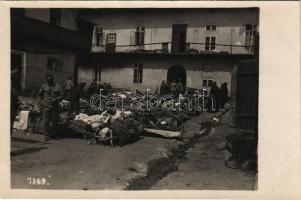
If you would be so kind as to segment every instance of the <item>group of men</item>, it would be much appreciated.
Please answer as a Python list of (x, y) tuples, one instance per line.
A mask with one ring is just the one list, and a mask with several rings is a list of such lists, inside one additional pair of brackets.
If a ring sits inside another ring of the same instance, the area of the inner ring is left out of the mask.
[(91, 96), (95, 94), (97, 94), (101, 91), (99, 90), (102, 89), (102, 94), (104, 95), (108, 95), (112, 89), (112, 86), (108, 83), (98, 84), (96, 80), (93, 80), (93, 81), (89, 87), (88, 90), (89, 96)]
[[(213, 96), (212, 100), (208, 101), (207, 106), (209, 111), (219, 112), (219, 109), (223, 109), (228, 99), (228, 92), (227, 83), (222, 83), (221, 87), (219, 88), (216, 82), (212, 82), (209, 86), (210, 87), (210, 91), (209, 93), (212, 98)], [(175, 79), (170, 83), (165, 83), (165, 81), (162, 81), (160, 88), (160, 95), (165, 96), (163, 95), (168, 95), (170, 94), (178, 98), (179, 94), (183, 94), (186, 93), (183, 84), (179, 78), (176, 83)]]
[(181, 83), (181, 79), (178, 79), (177, 82), (174, 80), (170, 83), (165, 83), (165, 81), (162, 81), (160, 88), (160, 95), (162, 95), (162, 96), (170, 94), (177, 97), (178, 96), (180, 95), (178, 94), (183, 94), (184, 92), (184, 87), (182, 81)]

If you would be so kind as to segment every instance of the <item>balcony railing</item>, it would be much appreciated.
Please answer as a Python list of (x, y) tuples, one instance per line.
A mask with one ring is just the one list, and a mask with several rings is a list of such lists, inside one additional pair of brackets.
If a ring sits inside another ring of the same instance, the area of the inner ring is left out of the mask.
[(135, 53), (150, 53), (173, 54), (253, 54), (255, 47), (253, 46), (236, 45), (222, 44), (217, 44), (195, 43), (187, 43), (180, 45), (175, 45), (171, 42), (162, 42), (158, 43), (149, 43), (141, 45), (118, 45), (112, 46), (111, 43), (109, 48), (105, 45), (95, 45), (95, 44), (91, 46), (91, 52), (116, 53), (122, 52)]

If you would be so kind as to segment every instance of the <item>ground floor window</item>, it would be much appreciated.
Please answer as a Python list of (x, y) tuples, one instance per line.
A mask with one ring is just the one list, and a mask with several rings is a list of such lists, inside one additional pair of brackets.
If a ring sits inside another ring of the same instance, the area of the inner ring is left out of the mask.
[(142, 83), (143, 71), (143, 64), (135, 64), (134, 67), (133, 82), (134, 83)]
[(203, 87), (208, 87), (215, 81), (212, 79), (204, 79), (203, 82)]
[(47, 69), (51, 71), (58, 71), (58, 72), (63, 70), (63, 62), (61, 60), (51, 57), (50, 56), (47, 60)]

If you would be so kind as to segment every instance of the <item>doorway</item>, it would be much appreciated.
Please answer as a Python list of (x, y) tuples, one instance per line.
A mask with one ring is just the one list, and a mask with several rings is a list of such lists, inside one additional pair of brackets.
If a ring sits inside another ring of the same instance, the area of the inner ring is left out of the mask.
[(182, 53), (185, 52), (186, 43), (187, 25), (188, 24), (174, 24), (172, 27), (172, 52), (178, 53)]
[(114, 53), (115, 52), (116, 42), (116, 33), (111, 33), (107, 34), (106, 48), (106, 52)]
[(11, 53), (11, 80), (14, 79), (14, 86), (17, 90), (19, 93), (21, 89), (24, 89), (24, 77), (21, 77), (25, 75), (26, 74), (23, 74), (25, 69), (24, 68), (24, 60), (25, 54), (24, 52), (14, 51), (14, 49)]
[(182, 66), (178, 65), (175, 65), (173, 66), (168, 69), (167, 76), (167, 82), (170, 83), (173, 81), (176, 81), (180, 79), (184, 87), (186, 87), (186, 71)]

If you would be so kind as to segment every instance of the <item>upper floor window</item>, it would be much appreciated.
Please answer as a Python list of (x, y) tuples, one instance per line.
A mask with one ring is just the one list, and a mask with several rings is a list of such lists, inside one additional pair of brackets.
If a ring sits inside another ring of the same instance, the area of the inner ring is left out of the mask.
[(206, 25), (206, 31), (215, 31), (216, 29), (216, 25)]
[(139, 26), (136, 28), (135, 37), (135, 45), (140, 46), (144, 45), (145, 29), (145, 27)]
[(103, 44), (103, 39), (104, 38), (103, 34), (104, 36), (103, 32), (103, 28), (100, 26), (95, 26), (94, 29), (95, 45), (98, 46), (102, 46)]
[(61, 10), (56, 8), (51, 8), (50, 11), (49, 16), (50, 14), (50, 23), (58, 26), (60, 25), (61, 17)]
[(245, 27), (245, 45), (247, 49), (250, 49), (249, 45), (250, 46), (254, 45), (254, 37), (257, 31), (257, 25), (255, 24), (246, 24)]
[(133, 82), (134, 83), (142, 83), (143, 71), (143, 64), (135, 64), (134, 67)]
[(209, 36), (205, 37), (205, 50), (215, 50), (216, 38), (215, 36)]

